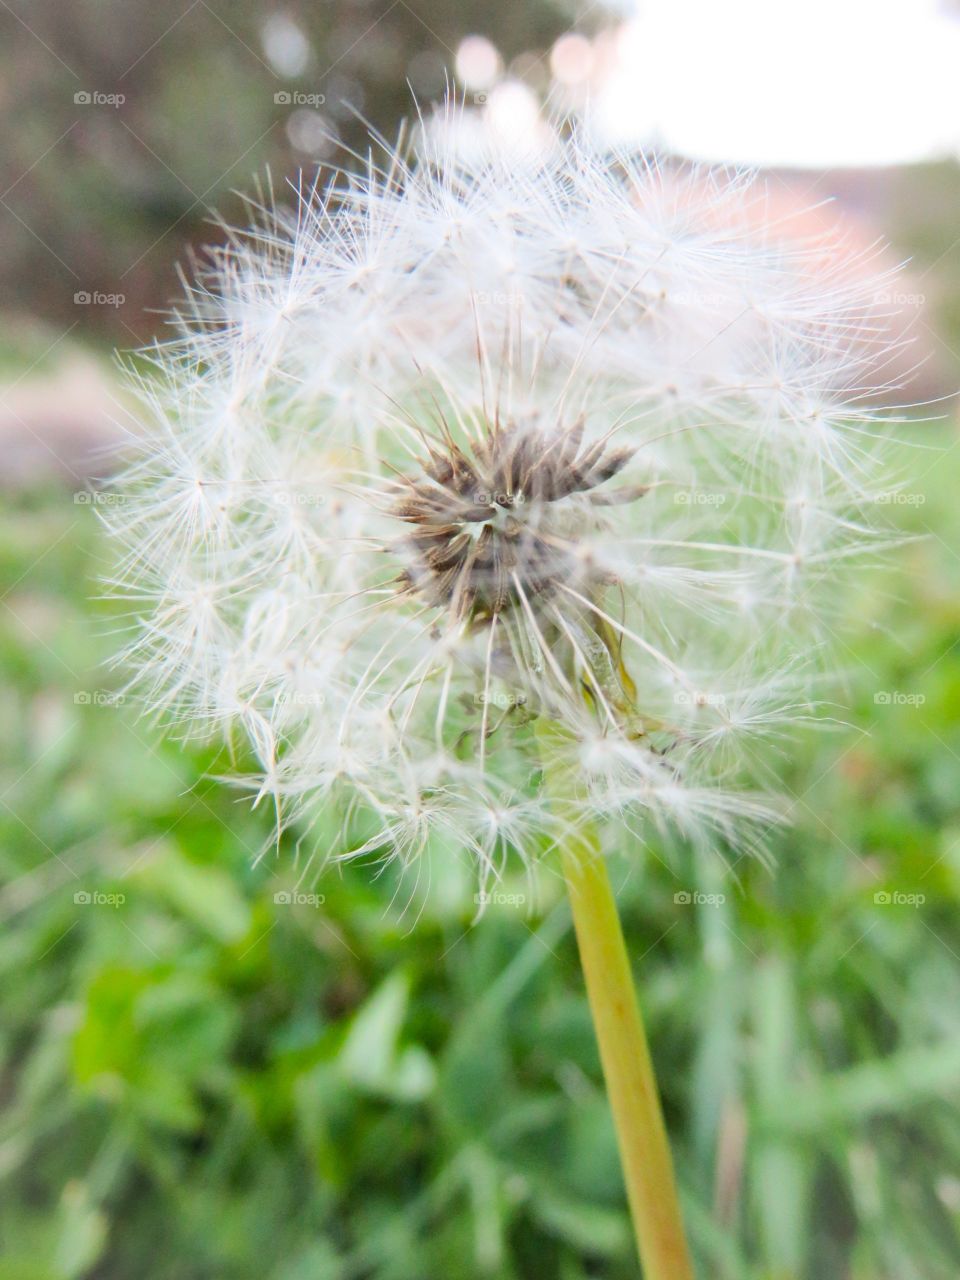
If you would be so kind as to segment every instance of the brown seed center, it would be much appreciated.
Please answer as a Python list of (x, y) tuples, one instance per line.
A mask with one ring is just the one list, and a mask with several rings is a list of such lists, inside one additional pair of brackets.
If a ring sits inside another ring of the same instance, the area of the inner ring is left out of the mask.
[(402, 491), (392, 513), (413, 528), (401, 538), (404, 587), (425, 597), (432, 604), (448, 607), (456, 616), (478, 621), (492, 617), (550, 590), (576, 573), (576, 535), (590, 508), (633, 499), (644, 491), (633, 489), (603, 497), (595, 491), (622, 469), (632, 455), (630, 448), (611, 448), (606, 440), (585, 444), (583, 420), (562, 431), (498, 424), (463, 447), (446, 432), (441, 442), (432, 443), (421, 474), (398, 481)]

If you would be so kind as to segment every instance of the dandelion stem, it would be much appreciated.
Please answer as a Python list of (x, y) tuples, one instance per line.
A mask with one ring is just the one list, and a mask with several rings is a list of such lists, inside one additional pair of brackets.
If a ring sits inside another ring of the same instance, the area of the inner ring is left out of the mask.
[(693, 1271), (682, 1224), (673, 1165), (651, 1060), (613, 890), (594, 832), (580, 821), (574, 824), (572, 802), (577, 785), (568, 751), (561, 750), (568, 735), (558, 724), (548, 722), (537, 727), (546, 787), (556, 815), (564, 825), (561, 853), (588, 996), (617, 1135), (629, 1203), (645, 1280), (693, 1280)]

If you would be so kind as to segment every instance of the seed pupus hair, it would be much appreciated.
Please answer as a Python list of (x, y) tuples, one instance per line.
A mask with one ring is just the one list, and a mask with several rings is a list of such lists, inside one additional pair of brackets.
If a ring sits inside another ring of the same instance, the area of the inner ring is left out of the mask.
[[(449, 103), (405, 146), (336, 183), (294, 191), (291, 211), (267, 192), (192, 288), (167, 341), (150, 354), (160, 377), (134, 374), (154, 428), (132, 442), (139, 456), (119, 483), (124, 500), (100, 510), (122, 549), (114, 578), (130, 602), (129, 660), (148, 705), (200, 738), (236, 733), (256, 754), (255, 795), (273, 800), (282, 825), (297, 821), (317, 859), (332, 847), (414, 860), (436, 836), (475, 860), (482, 882), (499, 873), (507, 856), (536, 860), (554, 815), (530, 761), (529, 717), (556, 722), (580, 817), (616, 833), (669, 829), (700, 842), (761, 849), (774, 814), (759, 792), (776, 786), (769, 756), (751, 746), (816, 717), (843, 583), (885, 542), (876, 495), (891, 489), (873, 427), (892, 357), (877, 299), (891, 282), (838, 239), (801, 240), (773, 220), (760, 182), (602, 147), (570, 122), (551, 122), (544, 147), (517, 156), (465, 145), (458, 108)], [(486, 744), (497, 707), (523, 708)]]

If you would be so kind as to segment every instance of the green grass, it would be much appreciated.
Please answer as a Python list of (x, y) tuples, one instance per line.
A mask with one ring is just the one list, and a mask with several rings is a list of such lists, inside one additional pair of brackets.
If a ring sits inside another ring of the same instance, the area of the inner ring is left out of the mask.
[[(495, 906), (474, 926), (473, 884), (461, 863), (436, 849), (418, 887), (356, 865), (301, 887), (324, 902), (279, 902), (296, 884), (292, 844), (253, 866), (271, 822), (213, 779), (224, 762), (183, 752), (110, 696), (108, 611), (92, 601), (103, 554), (92, 510), (56, 493), (8, 507), (0, 520), (0, 659), (6, 672), (0, 695), (0, 915), (0, 1280), (441, 1280), (626, 1280), (637, 1275), (616, 1156), (567, 909), (555, 880), (546, 875), (536, 907)], [(722, 1280), (950, 1280), (960, 1274), (960, 603), (960, 451), (941, 427), (938, 452), (909, 458), (925, 502), (903, 509), (905, 524), (924, 535), (850, 600), (845, 645), (853, 729), (806, 736), (783, 761), (797, 824), (780, 839), (775, 872), (740, 863), (734, 877), (690, 854), (620, 861), (614, 866), (702, 1276)], [(721, 905), (677, 903), (678, 889), (725, 896)]]

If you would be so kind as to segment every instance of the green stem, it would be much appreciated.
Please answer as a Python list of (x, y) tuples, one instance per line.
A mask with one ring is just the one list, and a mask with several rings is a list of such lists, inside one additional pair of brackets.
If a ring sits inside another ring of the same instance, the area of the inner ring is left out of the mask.
[(590, 1005), (617, 1136), (629, 1204), (645, 1280), (693, 1280), (693, 1271), (683, 1229), (670, 1149), (615, 898), (595, 833), (576, 820), (572, 803), (577, 781), (570, 761), (569, 738), (559, 725), (547, 722), (537, 726), (547, 792), (564, 830), (561, 854)]

